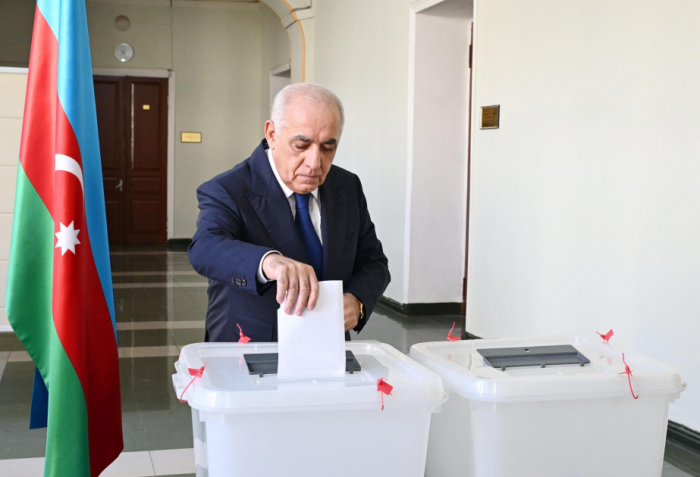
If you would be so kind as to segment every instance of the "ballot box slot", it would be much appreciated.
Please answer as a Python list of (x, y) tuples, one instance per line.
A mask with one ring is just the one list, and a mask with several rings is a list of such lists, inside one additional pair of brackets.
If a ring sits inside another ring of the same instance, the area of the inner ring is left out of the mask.
[[(277, 374), (279, 358), (278, 353), (261, 353), (257, 354), (243, 354), (250, 375), (257, 375), (261, 377), (268, 374)], [(346, 349), (346, 373), (352, 374), (362, 370), (360, 363), (354, 355), (352, 351)]]
[(544, 368), (548, 366), (561, 365), (568, 365), (575, 364), (581, 366), (590, 363), (590, 360), (573, 346), (569, 345), (552, 345), (548, 346), (516, 347), (479, 349), (475, 350), (484, 358), (484, 363), (494, 368), (500, 368), (503, 372), (507, 368), (514, 367), (537, 366)]

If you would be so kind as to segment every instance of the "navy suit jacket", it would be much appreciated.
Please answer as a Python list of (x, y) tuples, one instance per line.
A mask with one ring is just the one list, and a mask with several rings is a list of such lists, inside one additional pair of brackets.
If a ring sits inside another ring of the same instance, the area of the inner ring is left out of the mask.
[[(264, 139), (250, 157), (232, 169), (201, 185), (197, 191), (200, 210), (195, 234), (189, 249), (189, 259), (195, 270), (209, 279), (206, 329), (208, 341), (228, 342), (239, 341), (239, 323), (244, 333), (254, 341), (277, 341), (277, 320), (276, 281), (260, 285), (256, 279), (259, 263), (266, 251), (275, 250), (292, 259), (308, 264), (289, 204), (271, 168), (266, 154), (267, 144)], [(344, 292), (352, 293), (364, 304), (365, 316), (354, 329), (360, 332), (390, 281), (387, 259), (370, 217), (360, 181), (356, 175), (333, 165), (320, 189), (324, 280), (343, 280)]]

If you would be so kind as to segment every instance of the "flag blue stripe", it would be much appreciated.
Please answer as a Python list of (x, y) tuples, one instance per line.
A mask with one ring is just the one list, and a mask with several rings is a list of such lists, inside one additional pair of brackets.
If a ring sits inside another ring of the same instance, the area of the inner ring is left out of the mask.
[(94, 260), (109, 310), (116, 337), (116, 328), (105, 206), (93, 81), (85, 0), (54, 0), (53, 3), (60, 3), (60, 15), (58, 75), (58, 97), (77, 138), (82, 159), (87, 223)]
[(37, 366), (35, 370), (34, 380), (30, 413), (30, 422), (29, 429), (35, 429), (46, 428), (48, 420), (48, 391), (42, 376), (41, 375)]
[(59, 32), (60, 0), (37, 0), (37, 6), (56, 37), (58, 39)]

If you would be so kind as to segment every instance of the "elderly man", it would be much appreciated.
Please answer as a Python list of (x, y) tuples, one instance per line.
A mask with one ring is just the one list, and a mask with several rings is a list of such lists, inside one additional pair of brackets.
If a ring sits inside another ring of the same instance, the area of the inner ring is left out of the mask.
[(341, 102), (331, 91), (318, 85), (304, 83), (287, 86), (274, 99), (271, 117), (265, 124), (265, 138), (250, 157), (232, 169), (203, 184), (197, 191), (200, 211), (196, 232), (189, 250), (189, 259), (196, 271), (210, 279), (208, 292), (209, 300), (206, 323), (206, 340), (223, 342), (238, 341), (241, 331), (254, 341), (277, 341), (277, 309), (284, 302), (286, 312), (301, 315), (305, 308), (313, 309), (318, 299), (320, 280), (342, 280), (344, 289), (344, 319), (347, 340), (351, 329), (360, 332), (390, 280), (388, 262), (371, 221), (359, 177), (333, 164), (344, 123), (344, 114)]

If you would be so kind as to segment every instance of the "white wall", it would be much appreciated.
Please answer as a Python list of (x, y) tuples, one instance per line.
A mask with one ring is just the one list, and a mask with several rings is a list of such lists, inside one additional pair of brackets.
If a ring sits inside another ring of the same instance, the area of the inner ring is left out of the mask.
[(270, 91), (272, 78), (270, 76), (271, 70), (290, 63), (291, 59), (291, 53), (289, 36), (287, 30), (281, 27), (280, 18), (271, 8), (265, 7), (260, 10), (261, 46), (261, 70), (260, 72), (261, 86), (260, 116), (263, 123), (269, 118), (271, 104)]
[(370, 212), (389, 262), (392, 280), (385, 294), (401, 303), (404, 289), (403, 276), (406, 180), (408, 89), (408, 36), (409, 0), (354, 0), (350, 2), (339, 2), (335, 0), (314, 0), (314, 39), (314, 81), (332, 89), (343, 101), (346, 111), (346, 123), (335, 163), (358, 174), (362, 181)]
[(472, 198), (467, 330), (483, 337), (565, 332), (586, 333), (615, 329), (614, 342), (679, 367), (690, 386), (671, 410), (671, 419), (700, 431), (700, 359), (697, 351), (700, 332), (700, 140), (700, 32), (697, 27), (700, 4), (693, 0), (646, 1), (560, 0), (517, 2), (502, 0), (477, 1), (475, 43), (475, 109), (482, 105), (501, 104), (501, 124), (498, 130), (473, 129)]
[(27, 67), (31, 44), (31, 40), (35, 9), (36, 9), (36, 1), (28, 0), (1, 0), (0, 5), (0, 66), (13, 67), (11, 66)]
[(6, 68), (0, 68), (0, 331), (9, 331), (9, 324), (5, 310), (5, 294), (7, 282), (8, 265), (15, 197), (16, 182), (21, 136), (21, 130), (27, 81), (26, 70)]
[(461, 302), (465, 259), (466, 227), (466, 204), (469, 70), (468, 59), (472, 13), (472, 3), (464, 0), (447, 0), (415, 14), (414, 58), (412, 68), (413, 84), (408, 87), (413, 100), (408, 106), (412, 122), (409, 126), (408, 177), (409, 188), (406, 198), (407, 221), (405, 234), (404, 303)]
[[(174, 33), (172, 26), (172, 9), (167, 6), (137, 5), (110, 3), (99, 3), (90, 1), (86, 2), (93, 68), (119, 67), (157, 69), (172, 69), (173, 55), (172, 44)], [(123, 42), (129, 43), (134, 48), (134, 57), (127, 63), (122, 63), (114, 55), (115, 46)], [(115, 26), (115, 18), (120, 15), (126, 15), (130, 20), (131, 24), (127, 31), (120, 31)]]
[[(173, 26), (176, 33), (173, 44), (173, 67), (177, 74), (176, 147), (175, 188), (175, 237), (190, 237), (194, 234), (198, 212), (195, 188), (216, 175), (227, 170), (248, 157), (264, 136), (260, 120), (261, 76), (261, 54), (259, 10), (173, 7)], [(203, 137), (202, 144), (183, 144), (179, 142), (179, 131), (202, 131)]]

